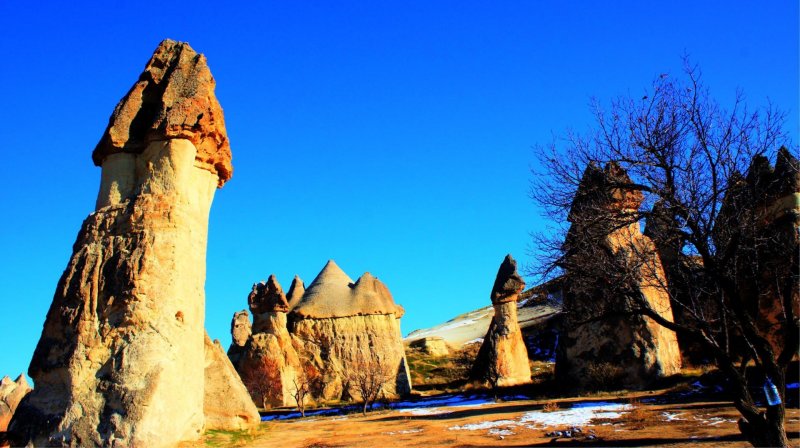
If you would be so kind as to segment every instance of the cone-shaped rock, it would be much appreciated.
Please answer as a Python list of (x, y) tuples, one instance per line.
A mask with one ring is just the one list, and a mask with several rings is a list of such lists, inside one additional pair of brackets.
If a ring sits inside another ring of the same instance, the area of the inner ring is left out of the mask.
[[(642, 234), (635, 216), (643, 199), (642, 192), (627, 186), (633, 184), (625, 170), (611, 162), (603, 170), (591, 163), (586, 169), (573, 201), (568, 220), (572, 223), (563, 246), (566, 253), (562, 266), (565, 270), (563, 310), (565, 315), (557, 351), (556, 376), (565, 383), (575, 387), (622, 386), (641, 389), (656, 378), (680, 372), (681, 358), (675, 334), (644, 316), (597, 318), (604, 315), (626, 315), (631, 301), (625, 299), (625, 293), (644, 297), (656, 311), (669, 321), (673, 320), (666, 279), (658, 253), (651, 239)], [(613, 384), (596, 384), (599, 372), (612, 377)], [(640, 262), (624, 269), (615, 269), (616, 263), (625, 263), (635, 257)], [(631, 268), (635, 274), (622, 278), (613, 278), (616, 273), (628, 272)]]
[(470, 374), (470, 379), (499, 386), (509, 386), (529, 383), (531, 379), (531, 373), (526, 349), (517, 317), (517, 302), (520, 292), (524, 289), (525, 283), (517, 272), (516, 261), (508, 254), (500, 266), (490, 297), (494, 307), (495, 312)]
[(9, 430), (17, 443), (39, 445), (160, 447), (199, 438), (204, 426), (204, 367), (205, 267), (209, 211), (216, 188), (231, 177), (231, 158), (221, 109), (214, 95), (214, 82), (204, 58), (185, 43), (166, 40), (161, 43), (134, 86), (118, 104), (92, 158), (102, 168), (101, 183), (95, 210), (83, 223), (68, 264), (58, 284), (28, 371), (37, 388), (18, 408)]
[(204, 340), (205, 354), (204, 412), (205, 413), (205, 430), (239, 430), (251, 427), (260, 422), (260, 415), (244, 384), (217, 340), (213, 341), (206, 335)]
[(293, 280), (290, 286), (289, 290), (287, 294), (287, 300), (289, 305), (289, 309), (293, 310), (301, 300), (305, 292), (305, 286), (303, 281), (300, 277), (296, 275)]
[(248, 310), (243, 310), (238, 312), (234, 313), (231, 323), (231, 330), (232, 342), (227, 352), (228, 357), (235, 367), (239, 362), (244, 352), (244, 348), (251, 337), (252, 331), (252, 325), (250, 321)]
[(402, 308), (397, 305), (387, 287), (371, 274), (366, 273), (354, 283), (331, 259), (306, 290), (302, 299), (290, 314), (290, 331), (297, 343), (304, 362), (322, 374), (324, 387), (314, 398), (322, 401), (346, 399), (355, 396), (354, 391), (347, 388), (347, 372), (367, 365), (386, 372), (389, 377), (382, 391), (388, 396), (406, 395), (411, 389), (400, 328), (399, 318), (402, 314)]

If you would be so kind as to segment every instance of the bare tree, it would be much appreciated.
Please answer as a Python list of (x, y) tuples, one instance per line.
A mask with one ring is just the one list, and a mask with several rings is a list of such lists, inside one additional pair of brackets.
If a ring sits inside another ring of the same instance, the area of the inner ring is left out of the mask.
[(372, 404), (383, 394), (384, 388), (390, 381), (394, 379), (396, 374), (391, 367), (382, 362), (377, 357), (367, 356), (362, 358), (357, 362), (352, 364), (349, 369), (345, 374), (348, 386), (358, 394), (363, 403), (362, 414), (366, 415), (367, 410), (370, 409)]
[(305, 411), (308, 398), (318, 393), (321, 386), (322, 375), (316, 367), (309, 362), (305, 362), (300, 371), (293, 380), (293, 390), (292, 395), (300, 412), (302, 417), (305, 417)]
[[(624, 97), (613, 101), (607, 111), (595, 100), (592, 105), (597, 127), (587, 135), (567, 134), (565, 138), (537, 149), (538, 166), (534, 168), (530, 194), (554, 225), (547, 231), (532, 235), (537, 262), (532, 272), (548, 279), (565, 273), (585, 281), (568, 284), (586, 297), (611, 291), (622, 299), (615, 305), (591, 300), (581, 312), (594, 320), (608, 314), (644, 316), (702, 346), (731, 381), (742, 432), (755, 446), (787, 446), (784, 403), (759, 407), (751, 389), (756, 386), (775, 384), (781, 398), (785, 397), (786, 369), (799, 348), (798, 237), (798, 209), (781, 205), (782, 194), (798, 192), (797, 161), (788, 150), (782, 148), (774, 171), (764, 156), (789, 140), (783, 128), (785, 115), (771, 108), (749, 111), (739, 91), (727, 111), (709, 95), (698, 69), (685, 61), (684, 73), (678, 80), (663, 73), (640, 98)], [(629, 244), (619, 253), (596, 242), (610, 233), (646, 222), (657, 253), (650, 246)], [(630, 286), (643, 280), (668, 291), (676, 319), (668, 319), (650, 305), (639, 289)], [(600, 189), (576, 194), (582, 178), (605, 172)], [(609, 203), (623, 201), (628, 194), (641, 195), (636, 208), (608, 207)], [(658, 275), (653, 259), (660, 259), (667, 275)], [(626, 176), (614, 176), (614, 171), (628, 172)]]
[(282, 389), (281, 376), (277, 363), (271, 358), (262, 358), (249, 360), (248, 365), (243, 369), (242, 380), (255, 403), (260, 403), (264, 409), (270, 408), (272, 403), (278, 400), (277, 396)]

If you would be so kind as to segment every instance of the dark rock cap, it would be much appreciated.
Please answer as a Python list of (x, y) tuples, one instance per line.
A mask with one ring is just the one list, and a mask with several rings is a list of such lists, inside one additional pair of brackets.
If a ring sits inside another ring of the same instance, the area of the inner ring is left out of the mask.
[(498, 271), (496, 279), (491, 294), (491, 299), (493, 304), (503, 303), (517, 300), (518, 294), (525, 288), (525, 282), (517, 272), (517, 263), (509, 253), (503, 261)]
[(138, 80), (116, 106), (103, 135), (92, 154), (95, 165), (100, 166), (108, 155), (121, 152), (140, 153), (152, 141), (180, 138), (189, 139), (197, 149), (196, 160), (199, 166), (218, 175), (220, 188), (232, 175), (231, 154), (222, 109), (214, 93), (215, 81), (208, 67), (205, 56), (196, 52), (186, 43), (166, 39), (160, 43)]

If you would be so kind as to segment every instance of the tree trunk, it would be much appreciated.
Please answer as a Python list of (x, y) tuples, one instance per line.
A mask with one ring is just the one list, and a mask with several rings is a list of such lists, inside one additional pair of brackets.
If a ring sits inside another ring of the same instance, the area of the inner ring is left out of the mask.
[(366, 416), (368, 404), (369, 403), (365, 400), (363, 404), (362, 414), (365, 416)]
[[(764, 415), (760, 421), (754, 422), (748, 422), (744, 419), (739, 419), (739, 429), (748, 441), (755, 447), (789, 447), (789, 442), (785, 430), (783, 418), (769, 418)], [(772, 414), (768, 411), (767, 415)]]

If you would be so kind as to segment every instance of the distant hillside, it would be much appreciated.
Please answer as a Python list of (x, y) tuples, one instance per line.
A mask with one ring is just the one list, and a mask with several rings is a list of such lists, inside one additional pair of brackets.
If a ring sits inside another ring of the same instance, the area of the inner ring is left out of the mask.
[[(435, 336), (440, 337), (455, 347), (459, 347), (467, 343), (480, 341), (486, 334), (494, 311), (492, 306), (487, 306), (457, 316), (441, 324), (428, 328), (416, 330), (409, 333), (404, 339), (406, 343), (423, 338)], [(518, 316), (520, 325), (526, 335), (526, 343), (529, 335), (536, 339), (544, 329), (551, 329), (554, 318), (561, 313), (560, 296), (555, 286), (551, 283), (527, 290), (522, 294), (518, 307)]]

